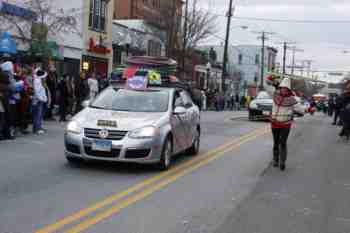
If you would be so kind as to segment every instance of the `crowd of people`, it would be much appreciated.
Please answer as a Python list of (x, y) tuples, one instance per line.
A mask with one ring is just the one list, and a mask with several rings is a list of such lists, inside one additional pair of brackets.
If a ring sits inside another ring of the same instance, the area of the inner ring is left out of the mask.
[(348, 141), (350, 138), (350, 81), (348, 81), (345, 85), (344, 91), (342, 95), (336, 95), (329, 100), (328, 105), (328, 112), (329, 116), (333, 116), (334, 117), (333, 124), (334, 125), (342, 126), (341, 132), (339, 134), (340, 137), (345, 137)]
[[(46, 131), (43, 126), (43, 120), (58, 120), (65, 123), (68, 115), (73, 115), (81, 110), (83, 101), (96, 96), (99, 91), (105, 88), (108, 84), (106, 80), (95, 74), (90, 74), (80, 73), (75, 76), (66, 74), (59, 76), (54, 68), (47, 71), (35, 65), (19, 65), (9, 61), (3, 61), (0, 66), (0, 140), (9, 139), (14, 139), (21, 134), (27, 134), (31, 132), (35, 134), (44, 134)], [(55, 119), (57, 115), (60, 119)], [(29, 129), (32, 124), (32, 130)]]
[(239, 111), (242, 109), (246, 108), (248, 103), (250, 102), (252, 98), (248, 96), (242, 96), (240, 97), (237, 93), (236, 95), (230, 94), (225, 94), (216, 90), (216, 91), (207, 91), (201, 90), (194, 98), (196, 103), (200, 108), (203, 111), (211, 110), (220, 111), (228, 110), (233, 111)]

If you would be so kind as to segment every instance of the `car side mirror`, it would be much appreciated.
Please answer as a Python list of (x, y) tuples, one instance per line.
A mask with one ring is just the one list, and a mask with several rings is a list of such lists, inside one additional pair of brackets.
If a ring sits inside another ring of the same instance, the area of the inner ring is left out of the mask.
[(82, 105), (83, 108), (87, 108), (90, 104), (90, 100), (87, 100), (83, 101), (81, 105)]
[(186, 113), (186, 109), (184, 107), (180, 106), (179, 106), (175, 108), (174, 111), (174, 115), (182, 115)]

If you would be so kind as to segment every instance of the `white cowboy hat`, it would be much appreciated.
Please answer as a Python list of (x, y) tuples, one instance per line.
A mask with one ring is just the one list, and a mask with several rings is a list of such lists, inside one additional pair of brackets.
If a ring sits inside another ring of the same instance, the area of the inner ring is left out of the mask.
[(279, 86), (280, 88), (284, 87), (289, 89), (290, 91), (291, 89), (291, 79), (289, 78), (284, 78), (280, 84)]
[(1, 69), (5, 72), (10, 72), (12, 75), (14, 72), (14, 66), (12, 62), (10, 61), (8, 61), (1, 64)]

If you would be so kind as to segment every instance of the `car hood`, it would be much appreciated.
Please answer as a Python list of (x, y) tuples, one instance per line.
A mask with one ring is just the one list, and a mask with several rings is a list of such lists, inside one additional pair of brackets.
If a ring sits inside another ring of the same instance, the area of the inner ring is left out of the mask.
[(117, 127), (102, 127), (105, 128), (115, 130), (115, 129), (124, 131), (128, 131), (143, 127), (145, 126), (154, 125), (162, 118), (166, 116), (166, 113), (161, 113), (127, 112), (121, 112), (117, 111), (96, 109), (91, 108), (87, 108), (74, 117), (73, 121), (74, 120), (78, 121), (80, 125), (84, 128), (101, 128), (101, 126), (98, 126), (97, 123), (99, 120), (108, 121), (114, 121), (117, 123)]

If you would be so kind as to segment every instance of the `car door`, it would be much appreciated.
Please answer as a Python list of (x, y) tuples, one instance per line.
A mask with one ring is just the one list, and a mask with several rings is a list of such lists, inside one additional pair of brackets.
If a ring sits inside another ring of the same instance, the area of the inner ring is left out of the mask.
[(184, 120), (185, 120), (184, 124), (186, 125), (184, 132), (186, 140), (186, 148), (189, 148), (192, 144), (194, 140), (196, 133), (197, 126), (196, 121), (196, 108), (188, 92), (184, 90), (183, 89), (180, 93), (180, 94), (183, 100), (184, 106), (186, 108), (186, 112)]
[[(174, 152), (177, 153), (182, 151), (186, 149), (187, 145), (185, 134), (186, 128), (186, 116), (187, 114), (180, 115), (176, 115), (172, 112), (171, 119), (171, 124), (173, 136), (174, 144)], [(184, 102), (179, 90), (178, 90), (174, 93), (172, 110), (174, 111), (176, 107), (185, 107)]]

